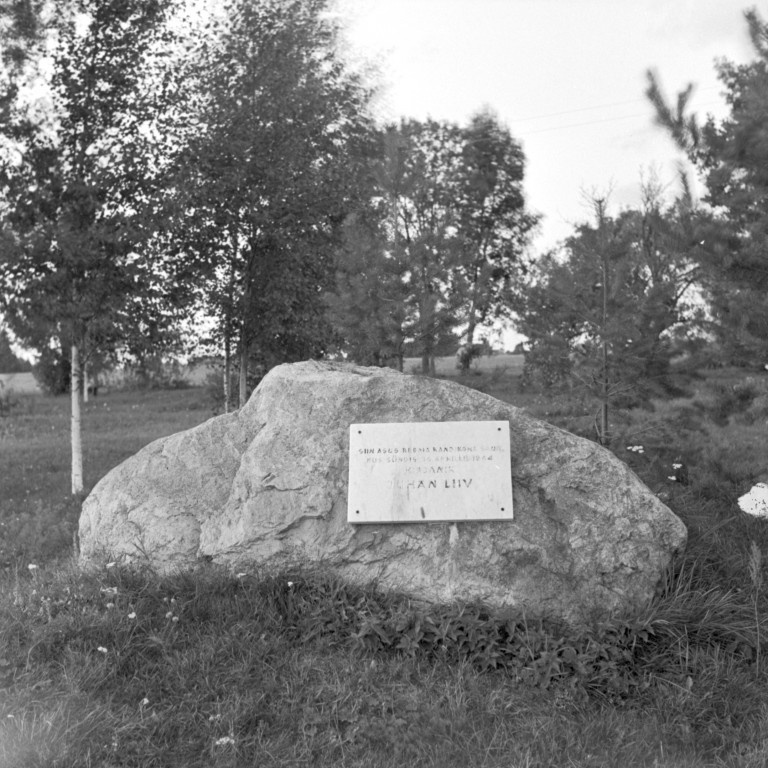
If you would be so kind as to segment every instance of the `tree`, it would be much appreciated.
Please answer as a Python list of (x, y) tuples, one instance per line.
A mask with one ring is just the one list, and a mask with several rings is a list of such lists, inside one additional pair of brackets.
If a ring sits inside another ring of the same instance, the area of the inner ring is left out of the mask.
[(631, 391), (641, 395), (665, 386), (671, 357), (670, 334), (677, 326), (690, 320), (692, 310), (686, 299), (698, 273), (690, 258), (691, 236), (687, 206), (683, 199), (665, 208), (658, 185), (652, 182), (644, 185), (644, 201), (641, 209), (624, 211), (614, 218), (606, 214), (605, 199), (593, 198), (595, 222), (582, 224), (566, 242), (562, 254), (548, 254), (537, 264), (525, 288), (516, 295), (513, 306), (519, 318), (518, 329), (529, 338), (526, 354), (526, 370), (539, 373), (548, 385), (572, 375), (601, 401), (598, 434), (602, 443), (609, 442), (608, 403)]
[[(529, 232), (537, 219), (525, 210), (522, 188), (524, 158), (519, 146), (490, 112), (483, 111), (474, 116), (466, 129), (449, 122), (405, 120), (384, 130), (373, 170), (372, 208), (365, 214), (365, 246), (353, 244), (343, 251), (334, 304), (334, 319), (346, 339), (357, 339), (351, 351), (365, 359), (384, 359), (408, 352), (422, 357), (422, 373), (434, 372), (434, 355), (456, 351), (460, 326), (471, 347), (477, 326), (506, 313), (506, 290), (518, 275), (518, 264)], [(349, 233), (361, 237), (360, 219)], [(375, 309), (365, 313), (365, 302)], [(368, 345), (363, 355), (360, 341)]]
[(699, 210), (696, 258), (702, 269), (702, 283), (720, 334), (736, 361), (764, 360), (768, 350), (768, 147), (765, 134), (768, 123), (768, 27), (753, 9), (745, 13), (756, 60), (740, 66), (724, 60), (717, 64), (718, 76), (723, 84), (730, 114), (720, 122), (710, 115), (703, 124), (687, 109), (694, 86), (689, 85), (670, 106), (662, 91), (657, 76), (649, 71), (647, 95), (655, 108), (658, 121), (687, 154), (706, 186), (705, 207)]
[(327, 292), (328, 318), (339, 336), (339, 346), (356, 362), (366, 365), (384, 366), (393, 364), (402, 372), (406, 338), (405, 328), (407, 316), (406, 304), (407, 292), (404, 278), (408, 267), (391, 252), (382, 253), (382, 245), (386, 238), (383, 228), (384, 217), (375, 205), (372, 210), (363, 210), (351, 215), (345, 223), (342, 243), (336, 255), (337, 274), (334, 290)]
[[(489, 319), (508, 315), (507, 290), (514, 279), (521, 276), (521, 258), (530, 234), (539, 219), (526, 210), (522, 185), (524, 177), (525, 158), (520, 145), (490, 110), (481, 110), (474, 115), (463, 132), (462, 162), (460, 168), (458, 208), (458, 227), (462, 243), (459, 270), (462, 285), (460, 289), (465, 298), (461, 314), (467, 326), (464, 336), (468, 350), (473, 348), (475, 328)], [(472, 359), (467, 354), (463, 359), (466, 369)]]
[(5, 189), (4, 223), (13, 233), (13, 245), (0, 253), (0, 278), (3, 288), (3, 309), (16, 335), (34, 344), (41, 344), (41, 327), (70, 347), (72, 420), (72, 493), (80, 493), (83, 488), (79, 397), (82, 360), (88, 341), (113, 348), (120, 345), (137, 347), (171, 322), (178, 306), (174, 294), (174, 263), (152, 240), (157, 228), (164, 146), (156, 139), (159, 116), (173, 97), (172, 83), (163, 76), (163, 60), (173, 36), (168, 23), (171, 5), (163, 0), (75, 0), (56, 18), (50, 94), (51, 107), (43, 114), (17, 101), (11, 119), (4, 125), (7, 150), (0, 168), (0, 186)]
[(392, 218), (393, 223), (392, 244), (395, 257), (408, 267), (404, 275), (406, 320), (404, 332), (422, 358), (422, 373), (434, 373), (434, 359), (440, 343), (460, 323), (457, 314), (462, 298), (456, 287), (460, 251), (455, 207), (456, 185), (461, 157), (461, 140), (459, 128), (453, 124), (428, 121), (403, 120), (398, 128), (391, 128), (398, 151), (389, 175), (392, 188), (385, 193), (394, 208)]
[(240, 404), (245, 403), (248, 366), (255, 362), (262, 372), (276, 362), (316, 356), (327, 347), (332, 332), (324, 317), (323, 292), (334, 278), (333, 254), (343, 222), (356, 203), (359, 157), (365, 152), (370, 129), (367, 107), (370, 93), (361, 76), (351, 71), (339, 54), (339, 30), (328, 14), (328, 0), (231, 0), (197, 55), (193, 79), (199, 84), (200, 104), (194, 118), (199, 131), (186, 150), (191, 161), (178, 183), (186, 216), (179, 227), (179, 241), (195, 256), (206, 286), (201, 296), (204, 309), (218, 321), (214, 337), (223, 343), (226, 359), (234, 342), (240, 359)]

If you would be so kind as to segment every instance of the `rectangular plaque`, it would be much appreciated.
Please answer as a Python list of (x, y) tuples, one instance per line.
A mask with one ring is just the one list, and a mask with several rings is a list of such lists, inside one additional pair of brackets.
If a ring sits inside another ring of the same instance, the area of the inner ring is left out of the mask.
[(499, 520), (513, 520), (509, 427), (508, 421), (477, 421), (473, 422), (437, 422), (354, 424), (350, 426), (348, 523), (385, 523)]

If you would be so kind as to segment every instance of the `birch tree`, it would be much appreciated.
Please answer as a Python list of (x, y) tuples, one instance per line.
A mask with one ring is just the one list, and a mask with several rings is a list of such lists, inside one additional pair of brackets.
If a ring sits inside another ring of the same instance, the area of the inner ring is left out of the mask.
[(167, 24), (171, 7), (165, 0), (74, 0), (55, 19), (48, 42), (51, 52), (49, 89), (42, 113), (39, 105), (17, 103), (5, 127), (5, 149), (0, 167), (0, 185), (4, 192), (3, 222), (14, 234), (13, 245), (0, 253), (0, 271), (5, 289), (3, 308), (17, 336), (39, 341), (31, 329), (44, 320), (51, 333), (70, 346), (71, 376), (71, 404), (72, 494), (83, 492), (80, 392), (85, 338), (100, 338), (104, 344), (120, 345), (132, 338), (147, 337), (167, 323), (172, 302), (163, 298), (165, 281), (173, 282), (172, 265), (161, 248), (151, 247), (158, 213), (158, 176), (168, 149), (163, 145), (160, 116), (173, 96), (173, 84), (163, 73), (164, 52), (171, 46), (172, 35)]
[(217, 336), (223, 346), (227, 369), (231, 350), (239, 358), (239, 403), (247, 399), (249, 366), (264, 371), (276, 362), (317, 356), (323, 352), (332, 336), (321, 297), (334, 276), (333, 251), (348, 213), (353, 209), (361, 154), (368, 141), (371, 124), (367, 109), (370, 93), (361, 76), (349, 68), (340, 53), (339, 29), (329, 15), (329, 0), (231, 0), (201, 43), (191, 75), (200, 91), (200, 108), (192, 115), (199, 132), (188, 144), (186, 170), (182, 170), (178, 184), (185, 215), (179, 222), (178, 241), (195, 256), (206, 286), (201, 299), (204, 310), (217, 320)]

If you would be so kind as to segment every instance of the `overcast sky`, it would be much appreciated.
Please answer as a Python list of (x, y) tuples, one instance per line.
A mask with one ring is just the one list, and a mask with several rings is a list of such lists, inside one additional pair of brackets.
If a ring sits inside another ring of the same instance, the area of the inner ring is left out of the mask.
[[(349, 20), (348, 35), (351, 45), (380, 65), (383, 93), (377, 108), (383, 119), (431, 117), (465, 123), (473, 112), (485, 105), (492, 107), (522, 145), (528, 162), (525, 185), (530, 207), (545, 216), (536, 246), (543, 249), (568, 234), (573, 223), (589, 218), (583, 192), (602, 194), (611, 187), (613, 209), (638, 203), (640, 173), (655, 167), (664, 181), (674, 185), (677, 151), (664, 132), (653, 124), (653, 111), (643, 95), (646, 70), (655, 68), (669, 97), (693, 81), (698, 86), (691, 105), (700, 113), (725, 114), (714, 64), (719, 57), (742, 63), (752, 58), (743, 9), (750, 6), (738, 0), (341, 0), (341, 14)], [(768, 3), (761, 10), (768, 19)]]

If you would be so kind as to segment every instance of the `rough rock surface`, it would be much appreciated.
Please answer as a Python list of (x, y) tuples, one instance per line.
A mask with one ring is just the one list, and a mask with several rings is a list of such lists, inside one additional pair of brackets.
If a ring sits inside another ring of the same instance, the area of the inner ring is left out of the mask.
[[(348, 580), (400, 590), (427, 601), (478, 600), (572, 621), (634, 608), (651, 597), (674, 553), (686, 545), (686, 528), (622, 462), (596, 444), (531, 418), (511, 405), (453, 383), (380, 369), (321, 362), (307, 362), (273, 368), (241, 411), (214, 418), (192, 429), (154, 442), (106, 475), (85, 501), (80, 522), (81, 560), (87, 564), (115, 558), (135, 561), (145, 558), (160, 570), (187, 569), (203, 559), (243, 567), (250, 563), (268, 571), (315, 564), (330, 568)], [(357, 422), (509, 420), (515, 520), (502, 522), (349, 525), (346, 520), (349, 424)]]

